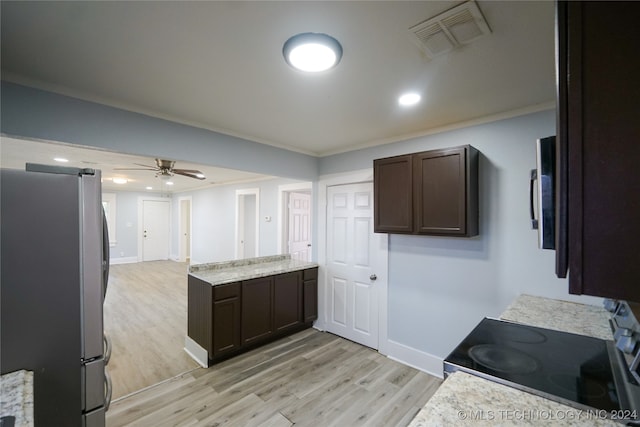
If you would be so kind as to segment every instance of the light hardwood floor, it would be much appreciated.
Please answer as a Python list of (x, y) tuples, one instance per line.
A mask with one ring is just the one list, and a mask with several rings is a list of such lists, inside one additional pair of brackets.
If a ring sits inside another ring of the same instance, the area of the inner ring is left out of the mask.
[(104, 307), (104, 328), (112, 343), (112, 353), (108, 368), (113, 384), (113, 400), (193, 369), (199, 366), (183, 350), (187, 324), (187, 264), (170, 261), (153, 261), (143, 263), (112, 265)]
[(370, 349), (325, 332), (309, 329), (213, 366), (207, 369), (200, 368), (115, 402), (107, 413), (107, 427), (128, 426), (292, 426), (406, 426), (439, 386), (442, 380), (391, 360)]

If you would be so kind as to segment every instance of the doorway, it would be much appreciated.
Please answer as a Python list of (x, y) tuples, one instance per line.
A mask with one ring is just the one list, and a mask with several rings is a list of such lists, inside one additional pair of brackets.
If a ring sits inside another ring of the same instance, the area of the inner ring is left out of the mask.
[(386, 355), (389, 347), (387, 322), (388, 274), (388, 235), (373, 232), (373, 170), (367, 169), (320, 180), (318, 187), (319, 221), (324, 228), (319, 234), (318, 245), (318, 263), (324, 267), (319, 270), (319, 317), (317, 327), (377, 350)]
[(170, 213), (170, 200), (163, 198), (144, 197), (139, 199), (139, 246), (138, 256), (139, 260), (144, 261), (165, 260), (169, 259)]
[(236, 259), (252, 258), (259, 256), (259, 188), (250, 189), (236, 190), (236, 226), (235, 249), (235, 255)]
[(192, 221), (191, 212), (192, 197), (188, 196), (179, 198), (179, 254), (178, 258), (180, 262), (185, 262), (189, 263), (191, 258), (191, 236), (192, 232), (191, 225)]
[(328, 309), (327, 330), (371, 348), (378, 349), (378, 292), (376, 268), (376, 253), (373, 230), (373, 183), (359, 183), (328, 187), (327, 196), (327, 259)]
[(278, 251), (279, 254), (290, 254), (292, 259), (296, 259), (310, 262), (312, 258), (312, 182), (304, 182), (300, 183), (290, 184), (279, 186), (279, 204), (278, 228), (279, 232)]

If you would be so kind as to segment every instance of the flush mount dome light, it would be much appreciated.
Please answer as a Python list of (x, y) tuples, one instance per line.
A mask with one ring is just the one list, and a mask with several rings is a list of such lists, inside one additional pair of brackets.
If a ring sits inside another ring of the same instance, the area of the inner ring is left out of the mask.
[(334, 38), (326, 34), (318, 33), (302, 33), (292, 37), (286, 41), (283, 47), (283, 54), (286, 61), (289, 65), (302, 71), (311, 72), (319, 72), (327, 70), (337, 65), (341, 59), (342, 55), (342, 48), (339, 42)]

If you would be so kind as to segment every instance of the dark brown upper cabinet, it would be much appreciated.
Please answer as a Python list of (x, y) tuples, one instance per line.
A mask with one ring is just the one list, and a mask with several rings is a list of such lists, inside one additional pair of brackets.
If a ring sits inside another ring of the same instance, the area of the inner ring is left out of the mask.
[(478, 151), (470, 145), (428, 151), (374, 160), (374, 232), (470, 237), (478, 234)]
[(597, 2), (561, 2), (557, 2), (557, 73), (558, 77), (557, 164), (558, 175), (556, 225), (556, 239), (557, 274), (563, 278), (569, 272), (569, 291), (573, 294), (584, 294), (640, 302), (640, 250), (637, 245), (640, 231), (640, 87), (636, 82), (640, 74), (640, 57), (638, 53), (640, 2), (615, 1)]
[(411, 154), (374, 160), (374, 231), (382, 233), (413, 233), (413, 194), (412, 189), (413, 175), (412, 171), (413, 159)]

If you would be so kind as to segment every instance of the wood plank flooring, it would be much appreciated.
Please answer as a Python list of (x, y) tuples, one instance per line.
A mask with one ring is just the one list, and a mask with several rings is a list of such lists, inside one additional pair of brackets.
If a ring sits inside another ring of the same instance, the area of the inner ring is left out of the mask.
[(187, 264), (170, 261), (153, 261), (133, 264), (110, 265), (110, 275), (104, 307), (104, 329), (112, 344), (112, 353), (108, 368), (113, 384), (113, 400), (193, 369), (199, 366), (183, 351), (184, 339), (187, 329)]
[(406, 426), (441, 384), (440, 379), (393, 361), (368, 348), (325, 332), (309, 329), (213, 366), (207, 369), (199, 368), (125, 398), (113, 403), (107, 414), (107, 426), (293, 426)]

